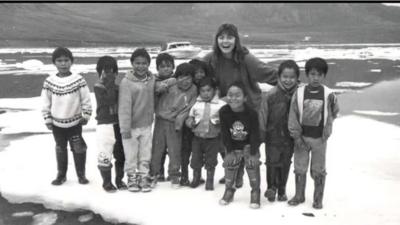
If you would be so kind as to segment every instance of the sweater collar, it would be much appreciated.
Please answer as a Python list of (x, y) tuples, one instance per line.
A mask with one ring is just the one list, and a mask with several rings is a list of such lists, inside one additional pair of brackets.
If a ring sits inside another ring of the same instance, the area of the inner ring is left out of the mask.
[[(217, 104), (219, 103), (219, 98), (217, 94), (215, 94), (211, 101), (208, 103)], [(197, 98), (198, 103), (199, 102), (203, 102), (207, 103), (199, 96)]]

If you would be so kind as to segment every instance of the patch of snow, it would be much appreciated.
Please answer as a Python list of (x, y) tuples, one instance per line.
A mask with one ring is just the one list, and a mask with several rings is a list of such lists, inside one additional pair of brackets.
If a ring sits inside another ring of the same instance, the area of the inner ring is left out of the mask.
[(356, 82), (344, 81), (342, 82), (337, 82), (336, 85), (338, 87), (354, 87), (361, 88), (369, 86), (373, 84), (374, 83), (366, 82)]
[(379, 73), (383, 70), (380, 69), (371, 69), (370, 72)]
[(14, 217), (30, 217), (34, 215), (34, 213), (30, 211), (26, 211), (22, 212), (16, 212), (11, 215)]
[[(400, 127), (357, 116), (339, 117), (335, 122), (332, 136), (328, 139), (327, 158), (327, 179), (324, 200), (324, 209), (315, 211), (312, 207), (314, 184), (309, 174), (307, 178), (306, 202), (296, 207), (290, 207), (284, 202), (269, 203), (263, 196), (261, 209), (255, 210), (249, 208), (250, 192), (248, 177), (244, 177), (244, 187), (236, 191), (234, 200), (229, 206), (221, 206), (217, 203), (224, 193), (224, 186), (215, 182), (215, 191), (205, 191), (203, 185), (195, 189), (183, 187), (177, 190), (171, 188), (168, 182), (160, 183), (151, 193), (133, 193), (125, 191), (109, 194), (102, 189), (102, 181), (97, 166), (95, 136), (94, 132), (84, 132), (83, 136), (88, 145), (86, 169), (90, 184), (81, 186), (76, 179), (71, 151), (69, 151), (69, 170), (66, 183), (60, 186), (54, 186), (49, 183), (56, 175), (54, 140), (51, 134), (36, 135), (11, 142), (9, 147), (0, 153), (0, 190), (3, 196), (12, 202), (30, 202), (43, 203), (47, 207), (67, 210), (88, 209), (100, 214), (105, 219), (112, 222), (122, 222), (142, 224), (172, 224), (176, 225), (191, 224), (259, 224), (265, 222), (273, 224), (281, 223), (302, 225), (307, 224), (340, 224), (353, 225), (398, 224), (400, 217), (398, 210), (400, 206), (400, 196), (397, 192), (400, 188), (400, 171), (398, 167), (400, 156), (398, 149), (400, 145)], [(292, 165), (287, 187), (287, 194), (290, 199), (294, 194), (294, 178)], [(28, 115), (22, 119), (14, 119), (16, 127), (30, 120), (43, 120), (35, 115)], [(265, 174), (265, 166), (261, 166), (261, 192), (266, 190)], [(216, 182), (223, 174), (220, 160), (215, 173)], [(264, 146), (260, 146), (261, 160), (265, 161)], [(311, 212), (315, 217), (303, 216)], [(46, 216), (51, 223), (54, 216)], [(371, 194), (379, 190), (379, 194)]]
[(89, 221), (93, 219), (94, 217), (93, 213), (87, 213), (89, 214), (82, 215), (78, 217), (78, 221), (82, 223), (88, 222)]
[(354, 110), (353, 112), (360, 114), (368, 115), (379, 116), (396, 116), (400, 114), (400, 113), (396, 112), (383, 112), (372, 110)]
[(58, 216), (57, 215), (55, 212), (48, 212), (46, 213), (41, 213), (34, 216), (33, 215), (33, 220), (32, 225), (53, 225), (56, 221)]

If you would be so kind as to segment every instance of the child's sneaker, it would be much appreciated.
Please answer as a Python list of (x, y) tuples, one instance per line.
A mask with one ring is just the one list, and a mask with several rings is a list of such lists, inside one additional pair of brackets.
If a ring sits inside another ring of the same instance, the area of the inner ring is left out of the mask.
[(138, 181), (139, 176), (134, 174), (128, 174), (128, 190), (132, 192), (138, 192), (140, 191), (139, 180)]
[(172, 176), (171, 179), (171, 186), (176, 189), (180, 187), (180, 181), (178, 176)]
[(143, 176), (142, 178), (141, 176), (140, 183), (141, 191), (144, 192), (149, 192), (153, 189), (151, 189), (151, 184), (148, 177), (147, 176)]
[(149, 178), (150, 182), (150, 187), (154, 189), (157, 185), (157, 184), (159, 181), (159, 175), (154, 175), (156, 176), (153, 176)]

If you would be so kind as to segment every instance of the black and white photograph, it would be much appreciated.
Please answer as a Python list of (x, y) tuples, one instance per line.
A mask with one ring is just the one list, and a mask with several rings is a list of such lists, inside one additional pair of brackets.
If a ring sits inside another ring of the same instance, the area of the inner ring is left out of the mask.
[(400, 225), (400, 168), (400, 2), (382, 2), (156, 2), (0, 2), (0, 225), (116, 225), (284, 224)]

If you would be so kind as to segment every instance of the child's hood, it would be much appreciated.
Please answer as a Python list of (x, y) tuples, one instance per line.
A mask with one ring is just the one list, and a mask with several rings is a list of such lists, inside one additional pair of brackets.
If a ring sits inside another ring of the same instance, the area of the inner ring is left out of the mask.
[(153, 77), (152, 73), (149, 71), (148, 70), (146, 79), (141, 79), (137, 78), (134, 74), (134, 71), (130, 70), (129, 72), (128, 70), (125, 76), (127, 79), (133, 82), (144, 82), (152, 79)]

